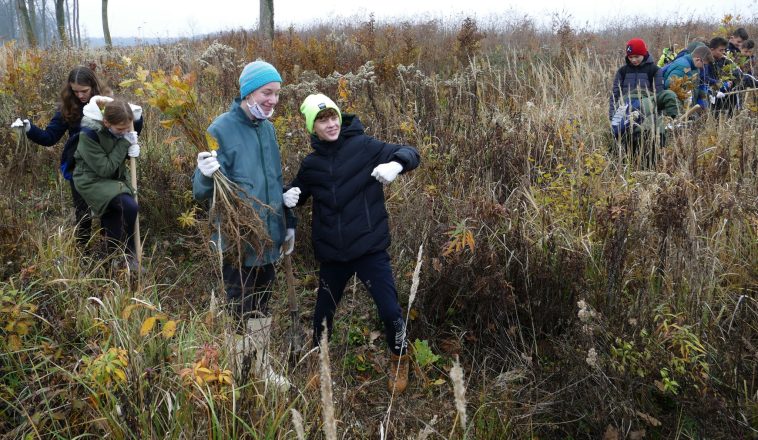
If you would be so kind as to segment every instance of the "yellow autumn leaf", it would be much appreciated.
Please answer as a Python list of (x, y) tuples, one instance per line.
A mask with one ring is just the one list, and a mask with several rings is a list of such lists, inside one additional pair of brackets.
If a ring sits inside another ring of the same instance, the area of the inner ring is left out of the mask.
[(122, 319), (127, 320), (128, 320), (131, 314), (136, 308), (140, 307), (140, 304), (131, 304), (124, 308), (121, 315)]
[(16, 326), (16, 332), (19, 336), (23, 336), (28, 334), (28, 325), (23, 321), (19, 321)]
[(173, 337), (175, 335), (177, 328), (177, 321), (173, 320), (169, 320), (163, 325), (162, 330), (162, 334), (165, 339), (169, 339)]
[(207, 375), (211, 374), (211, 370), (207, 368), (197, 366), (194, 370), (195, 375), (199, 376), (202, 375)]
[(171, 128), (175, 125), (176, 121), (175, 119), (169, 119), (165, 120), (161, 120), (160, 122), (160, 125), (164, 128), (170, 129)]
[(8, 338), (8, 345), (11, 350), (20, 350), (21, 348), (21, 342), (20, 338), (16, 335), (15, 334), (11, 334)]
[(224, 370), (223, 372), (219, 374), (219, 381), (222, 383), (226, 383), (230, 385), (231, 385), (233, 380), (232, 375), (230, 370)]
[(146, 82), (145, 81), (150, 72), (146, 69), (139, 67), (137, 70), (136, 74), (137, 78), (138, 79), (142, 82)]
[(121, 381), (124, 382), (126, 381), (126, 375), (124, 371), (120, 369), (117, 369), (113, 372), (116, 378)]
[(210, 133), (206, 131), (205, 134), (207, 144), (210, 151), (213, 151), (218, 150), (219, 146), (218, 142)]
[(151, 332), (154, 327), (156, 323), (156, 317), (153, 316), (146, 319), (142, 324), (140, 331), (140, 336), (145, 336)]
[(135, 83), (138, 80), (134, 79), (127, 79), (129, 80), (125, 80), (119, 83), (119, 86), (123, 88), (128, 87)]

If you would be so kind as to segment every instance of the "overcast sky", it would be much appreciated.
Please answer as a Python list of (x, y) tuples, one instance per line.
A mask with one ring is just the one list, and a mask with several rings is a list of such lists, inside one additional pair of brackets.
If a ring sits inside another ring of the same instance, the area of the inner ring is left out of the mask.
[[(314, 22), (330, 22), (336, 17), (349, 18), (363, 21), (373, 12), (377, 20), (428, 18), (459, 19), (469, 14), (481, 20), (491, 16), (508, 17), (528, 15), (540, 23), (549, 24), (551, 14), (557, 12), (571, 15), (574, 27), (593, 26), (610, 19), (627, 17), (631, 15), (651, 17), (712, 17), (719, 19), (728, 12), (755, 21), (758, 17), (758, 0), (634, 0), (628, 1), (496, 0), (274, 0), (275, 26), (283, 29), (290, 25), (305, 26)], [(258, 0), (109, 0), (109, 15), (111, 37), (184, 37), (223, 30), (243, 28), (257, 28), (259, 9)], [(80, 0), (80, 26), (87, 37), (102, 37), (101, 0)]]

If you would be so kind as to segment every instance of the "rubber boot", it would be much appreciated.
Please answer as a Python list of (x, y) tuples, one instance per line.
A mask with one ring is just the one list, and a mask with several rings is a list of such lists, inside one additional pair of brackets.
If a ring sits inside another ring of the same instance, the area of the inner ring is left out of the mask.
[(393, 353), (390, 357), (388, 380), (388, 387), (389, 391), (399, 394), (404, 392), (407, 386), (408, 382), (409, 358), (408, 354), (398, 355)]
[(251, 318), (247, 320), (246, 337), (249, 337), (253, 352), (253, 370), (256, 377), (265, 381), (267, 385), (271, 385), (282, 392), (286, 392), (291, 385), (290, 381), (285, 377), (274, 372), (270, 365), (270, 360), (268, 354), (268, 350), (270, 338), (272, 317), (264, 318)]

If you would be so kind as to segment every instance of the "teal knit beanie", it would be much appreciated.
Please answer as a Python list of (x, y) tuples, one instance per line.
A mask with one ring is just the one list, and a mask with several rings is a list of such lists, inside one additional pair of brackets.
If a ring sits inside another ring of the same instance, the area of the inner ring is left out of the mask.
[(244, 99), (248, 95), (262, 86), (271, 82), (282, 82), (282, 78), (276, 69), (270, 64), (264, 61), (259, 60), (246, 64), (239, 78), (240, 90), (240, 97)]

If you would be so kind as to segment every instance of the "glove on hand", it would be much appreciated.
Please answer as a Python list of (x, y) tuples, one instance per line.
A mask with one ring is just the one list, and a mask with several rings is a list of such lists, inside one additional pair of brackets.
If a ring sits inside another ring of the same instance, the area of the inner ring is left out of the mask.
[(288, 208), (292, 208), (296, 206), (298, 202), (301, 191), (299, 187), (294, 187), (283, 193), (283, 197), (284, 205)]
[(197, 166), (201, 173), (203, 175), (210, 178), (216, 170), (217, 171), (220, 167), (220, 165), (216, 157), (217, 157), (216, 150), (211, 152), (202, 152), (198, 153), (197, 160)]
[(293, 252), (295, 243), (295, 228), (288, 228), (286, 231), (285, 240), (282, 246), (284, 251), (284, 255), (289, 255)]
[(380, 182), (385, 185), (391, 183), (403, 169), (402, 165), (396, 161), (392, 161), (387, 163), (381, 164), (374, 168), (374, 169), (370, 175)]
[(721, 99), (725, 97), (726, 96), (724, 92), (720, 91), (719, 90), (716, 94), (716, 98), (719, 99)]
[(131, 131), (126, 133), (125, 132), (124, 138), (129, 141), (129, 143), (133, 145), (138, 143), (138, 135), (136, 131)]
[(130, 157), (135, 158), (139, 156), (140, 152), (140, 148), (139, 144), (133, 144), (128, 147), (127, 155)]
[(142, 107), (134, 104), (129, 103), (130, 107), (133, 113), (134, 121), (139, 121), (142, 117)]
[(30, 131), (31, 127), (30, 121), (27, 119), (22, 119), (18, 118), (11, 124), (10, 128), (18, 128), (23, 127), (25, 133), (27, 133)]

